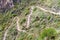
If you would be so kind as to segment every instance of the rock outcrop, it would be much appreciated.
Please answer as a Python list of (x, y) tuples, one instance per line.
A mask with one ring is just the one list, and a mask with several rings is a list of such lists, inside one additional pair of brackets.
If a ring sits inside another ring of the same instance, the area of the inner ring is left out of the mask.
[(14, 6), (13, 1), (14, 0), (0, 0), (0, 9), (5, 8), (10, 8)]
[(21, 1), (19, 0), (0, 0), (0, 11), (3, 10), (4, 10), (14, 7), (14, 1), (15, 3)]

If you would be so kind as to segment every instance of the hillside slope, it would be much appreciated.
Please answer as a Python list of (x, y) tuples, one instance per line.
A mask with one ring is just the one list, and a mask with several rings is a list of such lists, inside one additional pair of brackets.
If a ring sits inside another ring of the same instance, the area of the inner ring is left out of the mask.
[(14, 3), (14, 7), (9, 9), (6, 11), (7, 10), (0, 12), (0, 40), (60, 40), (60, 0), (28, 0), (30, 1), (26, 0), (20, 0), (20, 2), (19, 3), (15, 2)]

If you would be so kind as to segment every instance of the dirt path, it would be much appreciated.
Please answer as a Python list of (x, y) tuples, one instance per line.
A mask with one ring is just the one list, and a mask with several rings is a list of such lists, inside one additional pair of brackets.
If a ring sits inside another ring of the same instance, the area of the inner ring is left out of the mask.
[(30, 13), (27, 18), (27, 27), (25, 28), (29, 28), (30, 24), (31, 20), (30, 22), (31, 16), (33, 12), (34, 7), (32, 6), (30, 9)]
[[(30, 13), (27, 18), (27, 27), (25, 28), (29, 28), (31, 20), (30, 21), (31, 17), (31, 16), (33, 12), (33, 10), (35, 7), (40, 9), (45, 12), (48, 12), (53, 14), (60, 15), (60, 12), (57, 13), (50, 10), (47, 10), (39, 6), (31, 6)], [(17, 18), (16, 23), (16, 27), (19, 32), (24, 31), (22, 32), (27, 32), (25, 30), (21, 30), (19, 22), (19, 19), (20, 21), (19, 17), (15, 17)], [(14, 24), (14, 22), (12, 22), (12, 23), (5, 32), (3, 38), (3, 40), (6, 40), (6, 37), (9, 30)], [(14, 17), (14, 19), (15, 19), (15, 18)], [(13, 19), (13, 21), (14, 21), (14, 20)]]
[(7, 29), (4, 34), (3, 39), (4, 40), (6, 40), (7, 33), (8, 33), (10, 28), (12, 28), (15, 24), (14, 23), (14, 19), (16, 18), (14, 18), (11, 24)]
[(16, 28), (19, 32), (23, 31), (21, 32), (27, 32), (25, 30), (21, 30), (20, 25), (19, 23), (20, 19), (21, 18), (17, 17), (16, 24)]
[(53, 14), (60, 15), (60, 12), (57, 13), (50, 10), (45, 9), (39, 6), (31, 6), (30, 11), (30, 13), (27, 18), (27, 27), (25, 28), (29, 28), (30, 24), (31, 21), (30, 21), (33, 10), (35, 7), (40, 9), (45, 12), (48, 12)]
[(27, 27), (25, 28), (29, 28), (30, 24), (31, 21), (30, 21), (33, 10), (35, 7), (42, 10), (42, 11), (51, 13), (52, 14), (60, 15), (60, 12), (57, 13), (50, 10), (48, 10), (42, 7), (38, 6), (31, 6), (30, 11), (30, 13), (27, 18)]
[(57, 13), (50, 10), (47, 10), (39, 6), (33, 6), (40, 9), (45, 12), (48, 12), (53, 14), (60, 15), (60, 12)]

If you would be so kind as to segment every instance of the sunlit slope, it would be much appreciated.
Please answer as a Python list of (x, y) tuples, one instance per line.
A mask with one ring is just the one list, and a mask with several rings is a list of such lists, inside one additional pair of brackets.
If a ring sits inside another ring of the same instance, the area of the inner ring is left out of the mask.
[[(48, 39), (51, 39), (52, 36), (55, 40), (59, 40), (60, 36), (60, 15), (56, 15), (51, 13), (52, 12), (46, 12), (38, 8), (36, 8), (34, 7), (32, 11), (30, 7), (33, 6), (38, 6), (43, 8), (44, 9), (49, 10), (56, 13), (59, 13), (60, 9), (60, 0), (28, 0), (30, 1), (26, 0), (21, 0), (21, 2), (19, 4), (15, 3), (13, 8), (8, 10), (8, 11), (0, 13), (0, 40), (45, 40), (44, 37), (45, 39), (46, 35), (49, 37), (51, 37)], [(52, 34), (49, 33), (52, 32)], [(44, 38), (41, 38), (42, 37)]]
[[(60, 16), (59, 15), (55, 15), (53, 14), (47, 13), (37, 8), (38, 9), (34, 9), (30, 19), (30, 25), (28, 29), (26, 29), (27, 22), (27, 18), (29, 14), (27, 12), (27, 16), (26, 13), (22, 13), (21, 15), (17, 16), (19, 18), (19, 22), (20, 26), (19, 26), (21, 30), (25, 30), (27, 32), (21, 32), (23, 31), (19, 32), (18, 31), (16, 28), (16, 25), (14, 27), (13, 25), (11, 29), (10, 27), (8, 34), (6, 35), (8, 35), (6, 39), (6, 40), (10, 39), (9, 40), (13, 39), (14, 37), (14, 39), (19, 40), (35, 40), (39, 39), (39, 37), (42, 29), (43, 30), (46, 28), (54, 28), (57, 32), (57, 34), (60, 29)], [(15, 21), (15, 25), (16, 24), (16, 20), (13, 21)], [(56, 40), (58, 36), (59, 37), (58, 35), (56, 38)], [(25, 11), (26, 11), (26, 10), (25, 9)], [(11, 36), (11, 34), (12, 34), (12, 35)], [(60, 34), (59, 33), (59, 35), (60, 35)], [(15, 38), (15, 37), (16, 37), (17, 38)], [(12, 37), (13, 37), (13, 38), (12, 38)]]

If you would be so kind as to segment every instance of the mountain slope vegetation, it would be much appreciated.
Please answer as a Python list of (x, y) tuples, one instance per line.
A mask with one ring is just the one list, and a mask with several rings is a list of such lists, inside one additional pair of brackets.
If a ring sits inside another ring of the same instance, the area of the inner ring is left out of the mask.
[(60, 0), (20, 0), (17, 4), (17, 2), (13, 0), (14, 6), (14, 7), (8, 9), (8, 7), (6, 10), (2, 9), (3, 10), (5, 11), (1, 11), (0, 14), (0, 40), (60, 40)]

